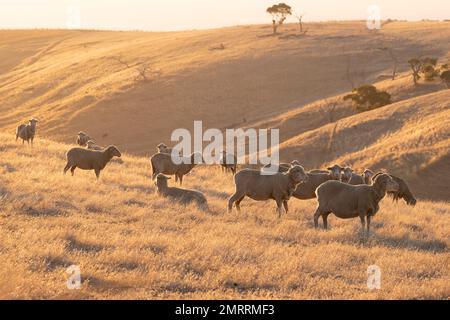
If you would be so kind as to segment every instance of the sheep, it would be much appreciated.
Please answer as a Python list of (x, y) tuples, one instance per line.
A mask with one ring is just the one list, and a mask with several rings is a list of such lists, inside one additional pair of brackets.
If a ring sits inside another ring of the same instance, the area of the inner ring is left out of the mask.
[[(300, 163), (298, 160), (294, 160), (290, 163), (280, 163), (277, 165), (278, 169), (277, 171), (281, 173), (287, 172), (292, 166), (296, 165), (300, 165)], [(271, 167), (272, 165), (273, 164), (268, 164), (263, 167), (263, 170), (265, 170)]]
[(365, 169), (363, 173), (364, 184), (370, 185), (371, 183), (372, 185), (372, 181), (374, 174), (374, 172), (373, 171), (369, 169)]
[(372, 179), (373, 173), (370, 169), (365, 169), (365, 171), (360, 175), (356, 174), (350, 167), (345, 167), (344, 170), (341, 181), (352, 185), (366, 184), (369, 185), (372, 183)]
[(86, 142), (87, 149), (91, 150), (95, 150), (100, 151), (104, 149), (104, 147), (100, 146), (95, 143), (95, 141), (91, 140), (90, 140)]
[(387, 192), (394, 192), (399, 190), (399, 185), (392, 177), (387, 174), (382, 174), (375, 178), (373, 185), (352, 185), (339, 181), (328, 181), (322, 184), (317, 188), (316, 193), (319, 205), (314, 215), (314, 222), (315, 228), (318, 228), (318, 218), (322, 216), (324, 229), (328, 229), (327, 218), (330, 213), (334, 213), (338, 217), (344, 219), (360, 217), (362, 228), (362, 232), (364, 232), (367, 218), (367, 234), (369, 234), (371, 218), (379, 211), (379, 202), (383, 199)]
[[(159, 143), (157, 147), (157, 152), (159, 153), (163, 153), (172, 154), (172, 153), (174, 149), (169, 147), (163, 143)], [(180, 156), (182, 156), (182, 154), (180, 150), (176, 150), (176, 153)]]
[(84, 147), (86, 146), (88, 141), (93, 140), (90, 136), (85, 133), (81, 131), (80, 131), (77, 136), (77, 138), (76, 143), (80, 146)]
[(288, 201), (296, 188), (300, 184), (306, 182), (308, 178), (302, 166), (296, 165), (290, 168), (286, 173), (278, 173), (267, 175), (262, 174), (259, 170), (244, 169), (235, 174), (234, 178), (235, 184), (235, 193), (229, 198), (228, 205), (228, 213), (232, 211), (233, 204), (235, 204), (238, 212), (240, 212), (240, 203), (246, 196), (254, 200), (261, 201), (271, 199), (275, 200), (277, 205), (278, 217), (281, 218), (282, 204), (287, 214), (288, 212)]
[(315, 169), (308, 172), (307, 171), (308, 181), (304, 183), (299, 185), (294, 192), (292, 196), (298, 199), (303, 200), (313, 199), (317, 197), (315, 192), (317, 187), (323, 183), (330, 180), (339, 180), (340, 178), (342, 168), (338, 165), (333, 166), (328, 168), (328, 171), (323, 170), (319, 169)]
[(114, 156), (121, 157), (120, 151), (114, 146), (110, 146), (105, 149), (101, 151), (84, 149), (85, 148), (73, 148), (69, 150), (66, 154), (67, 159), (67, 163), (64, 169), (64, 175), (70, 167), (72, 176), (73, 176), (76, 168), (79, 168), (83, 170), (94, 170), (98, 180), (101, 170), (103, 170), (106, 165)]
[(309, 173), (321, 173), (330, 174), (333, 180), (340, 180), (341, 178), (341, 173), (344, 168), (336, 164), (332, 166), (327, 168), (327, 170), (321, 169), (314, 169), (309, 171)]
[(33, 118), (29, 120), (28, 124), (23, 124), (19, 125), (16, 129), (16, 142), (20, 136), (21, 140), (22, 138), (22, 143), (23, 145), (26, 140), (28, 145), (30, 145), (30, 140), (31, 142), (31, 146), (33, 146), (33, 142), (36, 132), (36, 125), (39, 121)]
[[(399, 185), (399, 190), (397, 191), (388, 191), (388, 196), (392, 198), (394, 202), (396, 202), (400, 199), (403, 199), (407, 205), (414, 206), (416, 205), (417, 201), (404, 180), (400, 178), (389, 173), (389, 174)], [(373, 176), (373, 182), (379, 176), (384, 174), (380, 172)]]
[(342, 170), (341, 181), (347, 183), (348, 183), (352, 177), (353, 173), (353, 169), (351, 167), (347, 166)]
[(181, 158), (179, 159), (181, 163), (177, 164), (173, 162), (171, 154), (163, 153), (158, 153), (151, 156), (152, 176), (153, 180), (160, 173), (168, 175), (175, 175), (175, 181), (180, 181), (180, 187), (182, 184), (183, 176), (187, 174), (197, 165), (197, 160), (199, 156), (201, 159), (201, 154), (197, 153), (193, 153), (189, 158)]
[(237, 165), (237, 159), (235, 155), (233, 154), (228, 153), (225, 151), (223, 151), (219, 162), (221, 166), (222, 170), (222, 172), (226, 172), (231, 171), (231, 173), (234, 175), (236, 173)]
[(206, 206), (207, 204), (207, 200), (205, 196), (201, 192), (194, 190), (182, 189), (174, 187), (168, 187), (168, 179), (172, 178), (168, 177), (161, 173), (156, 175), (155, 184), (156, 185), (158, 194), (162, 196), (174, 199), (178, 201), (183, 204), (187, 204), (195, 202), (199, 205)]

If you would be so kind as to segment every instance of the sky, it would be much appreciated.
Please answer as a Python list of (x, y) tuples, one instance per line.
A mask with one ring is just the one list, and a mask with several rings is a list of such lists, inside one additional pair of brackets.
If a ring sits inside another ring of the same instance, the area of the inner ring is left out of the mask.
[[(58, 28), (163, 31), (201, 29), (250, 24), (270, 23), (271, 18), (264, 10), (269, 6), (283, 0), (0, 0), (0, 29), (37, 28)], [(450, 0), (284, 0), (293, 8), (293, 12), (304, 14), (304, 21), (347, 20), (365, 20), (370, 14), (368, 10), (369, 6), (375, 5), (379, 8), (382, 20), (388, 18), (397, 19), (413, 20), (430, 19), (450, 19)], [(291, 17), (286, 22), (295, 22), (295, 17)]]

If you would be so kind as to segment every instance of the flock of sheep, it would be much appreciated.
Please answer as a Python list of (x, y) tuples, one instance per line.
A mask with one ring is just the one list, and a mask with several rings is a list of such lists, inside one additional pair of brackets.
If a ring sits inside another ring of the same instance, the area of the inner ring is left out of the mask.
[[(297, 160), (287, 163), (279, 163), (277, 172), (273, 174), (261, 174), (268, 166), (256, 170), (247, 168), (237, 172), (237, 160), (235, 156), (223, 151), (220, 162), (223, 171), (234, 173), (235, 192), (228, 200), (228, 213), (234, 205), (239, 212), (241, 202), (246, 196), (259, 202), (271, 199), (276, 201), (278, 215), (281, 216), (282, 208), (288, 213), (288, 200), (292, 197), (304, 200), (317, 198), (318, 206), (314, 216), (314, 225), (318, 228), (318, 219), (322, 217), (324, 229), (328, 228), (327, 219), (328, 215), (332, 213), (339, 218), (360, 218), (363, 232), (367, 229), (369, 233), (371, 219), (379, 209), (379, 202), (388, 194), (396, 201), (401, 198), (409, 205), (415, 206), (416, 200), (404, 180), (391, 174), (381, 172), (376, 174), (368, 168), (361, 174), (357, 174), (349, 167), (343, 167), (336, 165), (324, 169), (316, 169), (306, 172)], [(184, 204), (193, 202), (203, 206), (207, 205), (207, 198), (199, 191), (177, 188), (168, 186), (169, 175), (174, 175), (176, 180), (182, 185), (183, 179), (202, 159), (202, 155), (198, 153), (193, 153), (188, 160), (176, 165), (172, 160), (172, 155), (182, 157), (180, 153), (162, 143), (157, 146), (157, 153), (151, 157), (152, 177), (159, 195), (173, 199)], [(76, 168), (84, 170), (94, 170), (98, 180), (101, 170), (115, 157), (121, 157), (120, 151), (114, 146), (103, 147), (96, 144), (94, 140), (83, 132), (78, 132), (77, 143), (80, 147), (72, 148), (66, 153), (67, 163), (64, 169), (64, 174), (70, 169), (73, 176)], [(18, 126), (16, 132), (16, 142), (19, 136), (24, 144), (25, 140), (32, 145), (36, 130), (37, 119), (32, 118), (29, 123)]]

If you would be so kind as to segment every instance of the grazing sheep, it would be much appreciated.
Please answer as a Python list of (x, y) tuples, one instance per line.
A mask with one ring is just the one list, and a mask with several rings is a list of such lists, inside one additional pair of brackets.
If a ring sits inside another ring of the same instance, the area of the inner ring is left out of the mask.
[(308, 178), (302, 166), (296, 165), (290, 168), (287, 172), (268, 175), (261, 174), (259, 170), (245, 169), (240, 171), (234, 176), (236, 192), (230, 197), (228, 204), (228, 212), (231, 212), (234, 203), (239, 213), (240, 210), (240, 202), (247, 196), (254, 200), (261, 201), (271, 199), (275, 200), (277, 204), (277, 210), (280, 218), (283, 205), (287, 214), (288, 210), (288, 201), (298, 185), (308, 180)]
[(367, 233), (369, 233), (371, 219), (379, 211), (379, 202), (383, 199), (387, 192), (391, 192), (398, 191), (399, 185), (392, 177), (387, 174), (381, 174), (375, 178), (373, 185), (352, 185), (339, 181), (328, 181), (322, 184), (317, 188), (316, 193), (319, 205), (314, 215), (314, 224), (316, 229), (318, 226), (318, 219), (322, 215), (324, 229), (327, 229), (327, 218), (330, 213), (334, 213), (338, 217), (344, 219), (360, 217), (363, 233), (367, 222)]
[(183, 176), (189, 173), (197, 164), (197, 159), (201, 158), (201, 154), (197, 153), (193, 153), (189, 158), (179, 159), (183, 162), (179, 164), (175, 164), (172, 160), (171, 154), (163, 153), (158, 153), (151, 156), (152, 176), (153, 180), (160, 173), (168, 175), (175, 175), (175, 181), (180, 181), (180, 185), (182, 185)]
[(100, 151), (104, 149), (104, 147), (100, 146), (95, 143), (95, 141), (91, 140), (90, 140), (86, 142), (87, 149), (91, 150), (95, 150)]
[(20, 136), (22, 140), (23, 145), (26, 140), (29, 146), (31, 140), (31, 146), (33, 146), (33, 142), (36, 132), (36, 125), (37, 123), (39, 121), (33, 118), (29, 120), (28, 124), (23, 124), (19, 125), (16, 129), (16, 142)]
[(373, 171), (369, 169), (365, 169), (363, 173), (364, 184), (370, 185), (371, 183), (372, 185), (372, 180), (374, 176), (374, 172)]
[(193, 190), (183, 189), (178, 188), (174, 187), (168, 187), (167, 179), (172, 179), (160, 173), (156, 177), (155, 186), (156, 184), (158, 194), (162, 196), (171, 198), (176, 200), (183, 204), (186, 204), (194, 202), (200, 205), (207, 205), (207, 201), (205, 196), (201, 192)]
[(83, 170), (94, 170), (97, 178), (98, 179), (101, 171), (106, 165), (114, 156), (121, 157), (120, 151), (114, 146), (110, 146), (105, 149), (101, 151), (91, 150), (86, 149), (82, 148), (73, 148), (68, 151), (66, 155), (67, 159), (67, 163), (64, 169), (64, 175), (70, 167), (72, 175), (73, 176), (76, 168), (79, 168)]
[(77, 140), (76, 141), (79, 146), (85, 147), (88, 141), (93, 140), (90, 136), (85, 133), (81, 131), (80, 131), (77, 136)]
[(312, 170), (307, 173), (308, 181), (302, 184), (300, 184), (294, 192), (292, 196), (298, 199), (304, 200), (313, 199), (317, 197), (315, 192), (318, 186), (327, 181), (332, 180), (339, 180), (341, 175), (341, 167), (338, 165), (334, 165), (333, 167), (329, 167), (328, 171), (317, 169)]
[(222, 172), (226, 172), (231, 171), (233, 175), (234, 174), (236, 173), (237, 163), (237, 159), (235, 155), (233, 154), (228, 153), (225, 151), (223, 151), (219, 162), (221, 166), (222, 170)]
[[(388, 174), (399, 184), (399, 188), (398, 191), (389, 191), (387, 192), (389, 197), (391, 197), (396, 203), (399, 199), (403, 199), (406, 203), (407, 205), (414, 206), (416, 205), (417, 201), (404, 180), (398, 177), (391, 174)], [(375, 182), (375, 179), (379, 176), (383, 174), (384, 173), (378, 173), (372, 177)]]

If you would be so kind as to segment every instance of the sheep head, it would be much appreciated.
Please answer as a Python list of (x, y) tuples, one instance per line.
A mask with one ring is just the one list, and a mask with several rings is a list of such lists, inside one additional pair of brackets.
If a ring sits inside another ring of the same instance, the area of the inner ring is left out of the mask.
[(353, 169), (350, 167), (348, 166), (343, 169), (343, 175), (342, 179), (346, 181), (349, 181), (351, 178), (353, 173)]
[(400, 188), (396, 191), (390, 192), (387, 193), (393, 198), (394, 201), (398, 201), (399, 199), (403, 199), (408, 205), (413, 206), (417, 203), (416, 199), (410, 191), (408, 186), (404, 180), (400, 178), (395, 176), (390, 176), (398, 183), (399, 187)]
[(376, 176), (375, 180), (373, 185), (379, 194), (385, 196), (383, 195), (387, 192), (397, 192), (399, 189), (399, 184), (389, 175), (385, 173)]
[(160, 143), (159, 145), (158, 143), (157, 150), (160, 153), (166, 153), (168, 150), (168, 146), (163, 143)]
[(363, 178), (366, 184), (370, 184), (370, 183), (372, 180), (374, 176), (374, 172), (369, 169), (365, 169), (362, 175)]
[(308, 180), (308, 176), (305, 171), (303, 167), (299, 165), (294, 165), (286, 173), (294, 183), (298, 184), (306, 182)]
[(155, 185), (159, 188), (163, 187), (167, 187), (168, 185), (168, 184), (167, 180), (171, 179), (170, 177), (163, 175), (165, 174), (159, 173), (155, 178)]
[(342, 167), (336, 164), (334, 166), (330, 167), (327, 168), (328, 171), (330, 171), (330, 176), (331, 174), (332, 179), (336, 180), (340, 180), (341, 178), (341, 172), (343, 169)]
[(105, 150), (107, 154), (111, 156), (111, 158), (115, 156), (120, 158), (121, 156), (121, 152), (117, 149), (118, 148), (114, 146), (110, 146)]

